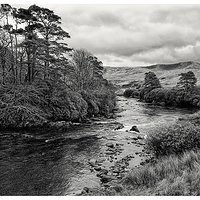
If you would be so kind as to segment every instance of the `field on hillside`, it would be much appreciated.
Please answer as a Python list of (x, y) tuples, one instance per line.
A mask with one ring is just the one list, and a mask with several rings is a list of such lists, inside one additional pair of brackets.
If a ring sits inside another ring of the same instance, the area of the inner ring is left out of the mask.
[(180, 63), (165, 65), (155, 65), (144, 67), (106, 67), (106, 71), (103, 77), (111, 81), (115, 84), (122, 86), (122, 85), (127, 84), (133, 81), (143, 81), (145, 76), (145, 73), (151, 71), (155, 73), (159, 79), (163, 87), (170, 87), (175, 86), (178, 81), (179, 77), (178, 75), (183, 72), (192, 71), (194, 72), (198, 80), (197, 84), (200, 84), (200, 63), (192, 62), (182, 62), (184, 63)]

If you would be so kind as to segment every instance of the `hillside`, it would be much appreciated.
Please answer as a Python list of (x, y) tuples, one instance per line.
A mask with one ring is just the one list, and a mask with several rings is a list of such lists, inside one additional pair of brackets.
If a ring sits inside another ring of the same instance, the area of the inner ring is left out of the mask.
[[(104, 75), (104, 79), (105, 78), (120, 86), (125, 85), (133, 81), (139, 81), (139, 82), (144, 80), (145, 73), (151, 71), (155, 73), (160, 80), (161, 84), (166, 87), (168, 87), (175, 86), (178, 80), (178, 75), (183, 72), (192, 71), (194, 72), (197, 78), (200, 77), (200, 63), (196, 62), (189, 61), (187, 62), (183, 62), (171, 64), (158, 64), (149, 66), (141, 67), (106, 67), (106, 71)], [(198, 85), (199, 83), (200, 79), (199, 81), (198, 79)]]

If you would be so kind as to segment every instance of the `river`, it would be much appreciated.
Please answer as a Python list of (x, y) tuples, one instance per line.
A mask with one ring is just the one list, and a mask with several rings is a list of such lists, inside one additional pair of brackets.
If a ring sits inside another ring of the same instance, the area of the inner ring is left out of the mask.
[[(85, 125), (77, 126), (72, 130), (65, 133), (47, 133), (44, 135), (32, 138), (30, 133), (0, 133), (0, 195), (73, 195), (77, 194), (85, 187), (95, 187), (101, 184), (99, 177), (96, 176), (97, 172), (88, 165), (88, 160), (102, 158), (101, 166), (108, 168), (114, 165), (118, 161), (128, 155), (135, 155), (135, 157), (129, 161), (128, 169), (138, 166), (142, 158), (134, 154), (138, 151), (141, 151), (142, 146), (130, 143), (130, 139), (133, 134), (132, 132), (126, 132), (135, 124), (142, 134), (148, 134), (149, 131), (163, 125), (173, 123), (177, 118), (186, 114), (194, 113), (194, 110), (174, 108), (170, 108), (155, 106), (140, 102), (135, 99), (127, 99), (123, 97), (118, 97), (117, 104), (119, 109), (117, 113), (117, 118), (98, 121)], [(107, 147), (105, 146), (108, 142), (121, 145), (121, 151), (111, 159), (105, 152)], [(116, 122), (123, 123), (125, 127), (122, 130), (113, 131), (117, 124)]]

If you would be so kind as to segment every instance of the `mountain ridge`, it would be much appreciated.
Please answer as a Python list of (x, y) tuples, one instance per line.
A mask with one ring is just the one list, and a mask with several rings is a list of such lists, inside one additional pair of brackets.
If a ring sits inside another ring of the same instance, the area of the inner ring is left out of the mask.
[(196, 77), (198, 81), (197, 84), (200, 84), (200, 80), (198, 80), (200, 78), (200, 63), (198, 62), (191, 61), (187, 61), (185, 62), (181, 62), (169, 64), (158, 64), (146, 66), (138, 67), (105, 67), (105, 71), (104, 76), (107, 80), (109, 80), (115, 84), (120, 85), (128, 84), (133, 81), (137, 81), (140, 82), (144, 80), (145, 74), (146, 73), (150, 71), (154, 72), (160, 80), (161, 84), (166, 87), (171, 87), (175, 86), (179, 78), (179, 73), (184, 73), (189, 71), (193, 71), (194, 72)]

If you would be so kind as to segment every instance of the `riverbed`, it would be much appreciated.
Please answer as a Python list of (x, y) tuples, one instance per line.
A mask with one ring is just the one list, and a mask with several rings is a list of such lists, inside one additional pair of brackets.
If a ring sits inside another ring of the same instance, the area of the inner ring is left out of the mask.
[[(109, 173), (117, 163), (124, 161), (124, 158), (129, 157), (128, 161), (126, 160), (125, 172), (140, 165), (144, 158), (140, 154), (145, 146), (141, 143), (131, 142), (136, 135), (146, 135), (160, 126), (172, 123), (178, 118), (186, 114), (193, 114), (195, 110), (180, 108), (160, 107), (140, 102), (136, 99), (127, 99), (123, 97), (117, 97), (117, 105), (118, 109), (115, 119), (104, 119), (97, 121), (93, 121), (92, 124), (78, 125), (71, 130), (64, 133), (47, 133), (41, 136), (33, 137), (31, 133), (24, 132), (22, 133), (0, 133), (0, 195), (75, 195), (80, 193), (84, 187), (93, 188), (102, 185), (102, 181), (97, 175), (99, 169), (95, 170), (90, 164), (91, 160), (97, 162), (97, 166), (102, 169), (106, 169)], [(108, 152), (108, 144), (114, 144), (115, 152), (110, 154)], [(138, 127), (140, 133), (134, 133), (129, 131), (134, 124)], [(114, 130), (120, 123), (124, 124), (124, 128), (118, 130)], [(119, 174), (115, 179), (120, 179)]]

